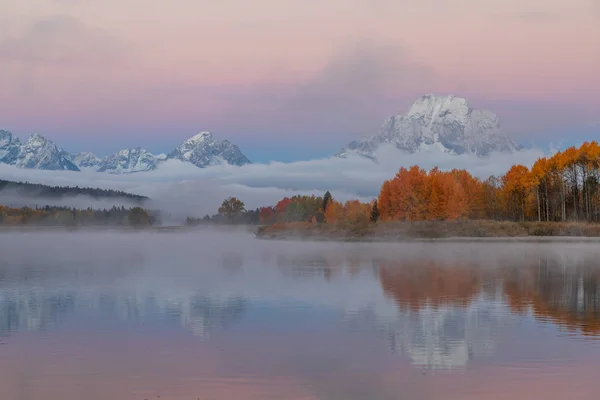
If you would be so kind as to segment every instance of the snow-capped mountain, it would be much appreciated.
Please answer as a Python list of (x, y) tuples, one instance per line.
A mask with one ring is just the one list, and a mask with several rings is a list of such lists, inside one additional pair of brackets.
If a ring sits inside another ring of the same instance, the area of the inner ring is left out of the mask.
[(11, 132), (0, 130), (0, 162), (4, 162), (4, 159), (10, 160), (14, 159), (17, 155), (19, 151), (21, 144), (20, 140), (13, 136)]
[(149, 152), (139, 147), (134, 149), (124, 149), (102, 160), (98, 165), (97, 172), (120, 173), (128, 173), (148, 171), (156, 169), (159, 159)]
[(249, 159), (242, 153), (238, 147), (227, 140), (222, 141), (215, 139), (210, 132), (200, 132), (200, 133), (182, 142), (178, 147), (168, 154), (168, 159), (177, 159), (185, 162), (189, 162), (201, 168), (220, 162), (220, 158), (229, 164), (240, 166), (251, 163)]
[(122, 150), (108, 157), (100, 158), (89, 152), (83, 152), (71, 154), (59, 148), (51, 141), (38, 134), (34, 134), (24, 143), (7, 131), (0, 130), (0, 162), (24, 168), (79, 171), (84, 170), (120, 174), (155, 170), (160, 163), (169, 159), (176, 159), (193, 164), (198, 167), (202, 168), (223, 162), (234, 165), (242, 165), (250, 163), (249, 159), (242, 153), (238, 147), (227, 140), (217, 140), (210, 132), (202, 132), (186, 140), (168, 154), (163, 153), (155, 155), (141, 148), (128, 149)]
[(92, 169), (98, 167), (103, 160), (92, 153), (88, 152), (80, 152), (72, 155), (71, 161), (80, 169)]
[[(13, 138), (13, 146), (2, 159), (2, 162), (22, 168), (26, 168), (50, 170), (64, 170), (79, 171), (79, 169), (71, 160), (71, 155), (54, 144), (53, 142), (38, 134), (32, 134), (24, 144), (15, 143)], [(4, 135), (5, 138), (13, 135)]]
[(484, 156), (492, 152), (514, 152), (521, 148), (505, 134), (501, 132), (498, 116), (489, 111), (470, 108), (466, 100), (452, 95), (448, 96), (441, 96), (429, 94), (421, 97), (414, 102), (406, 115), (399, 115), (388, 118), (384, 123), (377, 135), (351, 142), (336, 155), (340, 157), (345, 157), (352, 153), (371, 158), (375, 158), (374, 153), (380, 146), (390, 144), (405, 152), (413, 153), (431, 148), (438, 148), (446, 152), (454, 154), (474, 154), (478, 156)]

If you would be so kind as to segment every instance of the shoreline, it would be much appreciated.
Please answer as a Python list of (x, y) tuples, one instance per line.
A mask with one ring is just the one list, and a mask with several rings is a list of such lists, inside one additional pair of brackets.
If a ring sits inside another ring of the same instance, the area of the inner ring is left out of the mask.
[(384, 222), (356, 225), (345, 223), (332, 224), (292, 223), (262, 226), (257, 229), (256, 238), (263, 240), (320, 241), (337, 242), (498, 242), (600, 242), (600, 223), (574, 222), (516, 222), (477, 220), (465, 221), (425, 221), (411, 222)]
[(488, 243), (492, 242), (501, 243), (549, 243), (553, 242), (562, 243), (593, 243), (600, 242), (600, 236), (537, 236), (489, 237), (461, 236), (438, 238), (400, 238), (396, 239), (371, 237), (367, 238), (346, 238), (308, 237), (296, 237), (292, 236), (286, 237), (265, 237), (257, 236), (257, 240), (274, 241), (293, 241), (316, 242), (349, 243), (457, 243), (461, 242), (466, 243), (471, 243), (475, 242)]
[(464, 242), (478, 243), (502, 243), (591, 243), (600, 242), (600, 223), (527, 222), (523, 223), (494, 221), (421, 221), (410, 223), (386, 222), (357, 226), (338, 224), (292, 223), (268, 225), (221, 225), (194, 227), (183, 225), (172, 225), (141, 227), (123, 226), (70, 226), (0, 225), (0, 233), (49, 233), (53, 232), (72, 233), (106, 232), (125, 233), (189, 233), (205, 231), (240, 232), (251, 234), (258, 240), (273, 241), (287, 241), (357, 243), (442, 243)]
[(150, 232), (191, 232), (212, 230), (229, 231), (244, 231), (250, 233), (256, 233), (256, 227), (245, 225), (222, 225), (195, 227), (183, 225), (146, 226), (140, 227), (111, 225), (101, 226), (74, 226), (48, 225), (0, 225), (0, 233), (21, 232), (118, 232), (125, 233), (129, 232), (133, 233)]

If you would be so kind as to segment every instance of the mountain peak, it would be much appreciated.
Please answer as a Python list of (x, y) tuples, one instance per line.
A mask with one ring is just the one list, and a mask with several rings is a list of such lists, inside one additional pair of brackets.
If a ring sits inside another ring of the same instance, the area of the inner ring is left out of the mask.
[(444, 95), (427, 94), (417, 99), (411, 106), (407, 115), (412, 117), (425, 116), (433, 117), (436, 114), (443, 112), (451, 112), (460, 115), (465, 115), (468, 113), (469, 107), (466, 99), (452, 95), (442, 96)]
[(198, 167), (203, 168), (218, 163), (222, 160), (229, 164), (239, 166), (250, 163), (250, 160), (242, 153), (238, 147), (225, 140), (218, 140), (210, 132), (204, 131), (182, 142), (178, 147), (168, 154), (168, 158), (173, 159), (177, 159), (186, 162), (190, 162)]
[(32, 133), (25, 143), (25, 145), (33, 146), (37, 146), (40, 147), (46, 145), (47, 143), (54, 144), (40, 134), (38, 133)]
[(71, 157), (71, 161), (80, 169), (85, 168), (93, 168), (98, 167), (102, 160), (91, 152), (80, 152), (75, 154)]
[(14, 159), (17, 155), (19, 151), (21, 144), (18, 138), (13, 136), (11, 132), (3, 130), (0, 130), (0, 162), (4, 162), (9, 163), (8, 160)]
[(28, 168), (50, 170), (64, 170), (79, 171), (79, 169), (71, 160), (71, 156), (66, 152), (58, 147), (51, 141), (36, 133), (31, 135), (25, 143), (21, 145), (18, 140), (14, 140), (7, 153), (6, 148), (0, 145), (0, 161), (12, 165), (23, 168)]
[(501, 131), (498, 118), (494, 113), (469, 107), (466, 99), (452, 95), (444, 95), (426, 94), (417, 99), (410, 107), (407, 114), (394, 116), (387, 119), (381, 127), (379, 134), (352, 142), (340, 151), (336, 156), (344, 157), (353, 153), (373, 159), (375, 151), (382, 145), (390, 144), (405, 152), (412, 153), (436, 147), (453, 154), (473, 154), (479, 156), (484, 156), (492, 152), (512, 152), (521, 148)]
[(214, 138), (211, 132), (207, 131), (202, 131), (188, 139), (187, 140), (187, 141), (192, 142), (198, 142), (202, 141), (213, 140)]
[(20, 140), (16, 137), (9, 131), (4, 130), (0, 130), (0, 149), (4, 146), (12, 145), (16, 144), (20, 144)]

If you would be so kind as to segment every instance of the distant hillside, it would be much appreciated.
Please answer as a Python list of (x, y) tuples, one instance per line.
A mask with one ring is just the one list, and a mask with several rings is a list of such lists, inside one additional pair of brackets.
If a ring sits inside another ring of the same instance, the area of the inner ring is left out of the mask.
[(0, 193), (9, 191), (16, 194), (32, 198), (41, 197), (51, 199), (61, 199), (65, 197), (71, 197), (81, 195), (87, 196), (96, 199), (117, 199), (115, 198), (127, 199), (138, 203), (142, 203), (150, 198), (117, 190), (93, 188), (51, 186), (39, 184), (35, 184), (26, 182), (15, 182), (0, 179)]

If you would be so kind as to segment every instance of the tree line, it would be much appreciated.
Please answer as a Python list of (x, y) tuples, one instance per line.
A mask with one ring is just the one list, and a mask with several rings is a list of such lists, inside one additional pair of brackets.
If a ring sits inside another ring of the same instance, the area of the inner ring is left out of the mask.
[(30, 208), (29, 207), (17, 208), (12, 208), (0, 205), (0, 225), (7, 226), (68, 226), (72, 227), (81, 226), (122, 226), (147, 227), (159, 223), (159, 213), (146, 210), (140, 207), (134, 207), (130, 208), (113, 206), (111, 209), (95, 209), (89, 208), (84, 210), (67, 207), (60, 207), (50, 206)]
[(376, 221), (378, 217), (377, 200), (367, 203), (362, 203), (357, 200), (350, 200), (344, 203), (339, 202), (334, 199), (328, 190), (323, 196), (316, 196), (298, 195), (281, 199), (273, 206), (265, 206), (250, 210), (246, 210), (244, 202), (234, 196), (224, 200), (217, 213), (211, 216), (207, 215), (202, 218), (187, 217), (186, 225), (217, 224), (236, 224), (267, 225), (303, 222), (312, 223), (342, 223), (365, 224)]
[(501, 177), (492, 176), (483, 181), (475, 178), (463, 169), (444, 172), (435, 167), (428, 172), (416, 166), (407, 169), (402, 167), (394, 178), (383, 183), (378, 199), (380, 215), (383, 220), (398, 220), (403, 221), (481, 219), (518, 221), (598, 221), (600, 217), (600, 147), (596, 141), (583, 143), (579, 148), (571, 147), (548, 158), (544, 157), (537, 160), (531, 169), (523, 165), (514, 165)]
[(13, 191), (17, 194), (30, 197), (60, 198), (68, 196), (85, 195), (95, 199), (108, 198), (122, 198), (141, 203), (148, 199), (148, 197), (117, 190), (82, 187), (77, 186), (73, 187), (69, 186), (52, 186), (40, 184), (36, 184), (25, 182), (17, 182), (0, 179), (0, 192), (5, 191)]

